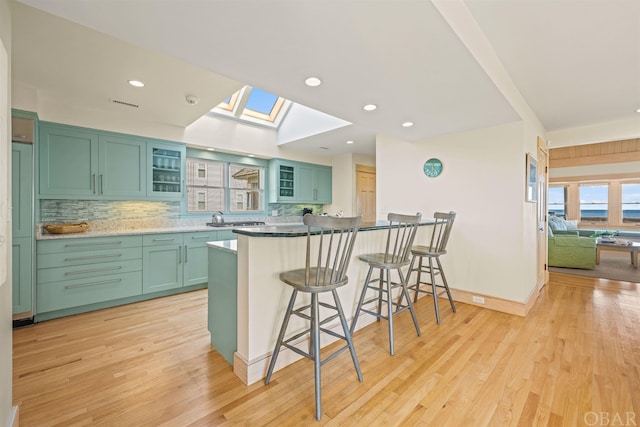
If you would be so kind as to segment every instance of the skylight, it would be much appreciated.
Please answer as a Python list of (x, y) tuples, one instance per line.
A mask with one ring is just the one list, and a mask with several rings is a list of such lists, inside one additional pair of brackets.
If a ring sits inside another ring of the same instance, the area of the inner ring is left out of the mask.
[(249, 86), (245, 86), (239, 91), (227, 98), (221, 103), (211, 110), (214, 113), (257, 124), (266, 125), (272, 127), (277, 127), (286, 111), (285, 104), (290, 103), (283, 98), (260, 89)]

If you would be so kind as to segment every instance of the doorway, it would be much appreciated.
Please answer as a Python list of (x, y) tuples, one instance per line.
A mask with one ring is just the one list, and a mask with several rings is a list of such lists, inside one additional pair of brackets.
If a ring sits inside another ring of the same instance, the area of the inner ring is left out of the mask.
[(356, 214), (362, 216), (362, 223), (372, 223), (376, 221), (376, 171), (375, 167), (360, 165), (356, 165)]
[(538, 137), (537, 146), (537, 156), (538, 160), (537, 177), (537, 274), (536, 284), (539, 291), (549, 280), (548, 264), (548, 246), (547, 231), (548, 221), (547, 214), (548, 198), (547, 194), (548, 190), (548, 149), (545, 141)]

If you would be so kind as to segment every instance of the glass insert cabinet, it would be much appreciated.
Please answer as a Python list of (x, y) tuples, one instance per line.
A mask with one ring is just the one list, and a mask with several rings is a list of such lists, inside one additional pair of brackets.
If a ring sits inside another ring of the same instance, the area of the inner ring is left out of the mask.
[(279, 165), (279, 197), (294, 197), (294, 168), (291, 166)]
[(150, 146), (150, 151), (152, 163), (152, 192), (157, 195), (169, 195), (174, 194), (179, 197), (181, 193), (182, 183), (184, 151), (173, 147), (157, 146)]
[(184, 147), (178, 147), (174, 145), (151, 144), (148, 146), (149, 158), (151, 165), (149, 169), (151, 176), (151, 193), (155, 196), (164, 199), (180, 199), (182, 195), (182, 186), (184, 178), (184, 167), (185, 151)]

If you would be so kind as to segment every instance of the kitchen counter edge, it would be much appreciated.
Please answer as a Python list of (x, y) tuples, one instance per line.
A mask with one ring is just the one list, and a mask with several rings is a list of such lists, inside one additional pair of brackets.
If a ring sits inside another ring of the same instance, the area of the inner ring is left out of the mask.
[[(307, 232), (307, 226), (303, 225), (285, 226), (267, 226), (262, 226), (247, 228), (241, 227), (232, 229), (233, 232), (237, 234), (253, 237), (295, 237), (306, 236)], [(377, 221), (374, 223), (361, 224), (359, 231), (368, 231), (385, 229), (389, 227), (389, 221)], [(423, 219), (418, 226), (432, 225), (436, 220), (433, 219)], [(320, 230), (314, 231), (313, 228), (311, 234), (319, 234)]]

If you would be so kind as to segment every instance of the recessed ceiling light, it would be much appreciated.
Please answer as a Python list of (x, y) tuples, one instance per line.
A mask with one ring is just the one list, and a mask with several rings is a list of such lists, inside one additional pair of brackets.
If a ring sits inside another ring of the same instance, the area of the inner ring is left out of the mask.
[(409, 121), (402, 123), (402, 126), (405, 127), (410, 127), (414, 125), (414, 123)]
[(363, 107), (363, 109), (366, 111), (374, 111), (377, 107), (377, 105), (373, 104), (368, 104)]
[(146, 85), (142, 82), (137, 80), (129, 80), (128, 82), (131, 86), (138, 87), (143, 87)]
[(305, 80), (305, 84), (308, 86), (312, 87), (316, 87), (320, 85), (322, 83), (320, 79), (316, 77), (310, 77)]
[(355, 142), (352, 140), (348, 140), (347, 139), (346, 144), (352, 144)]

